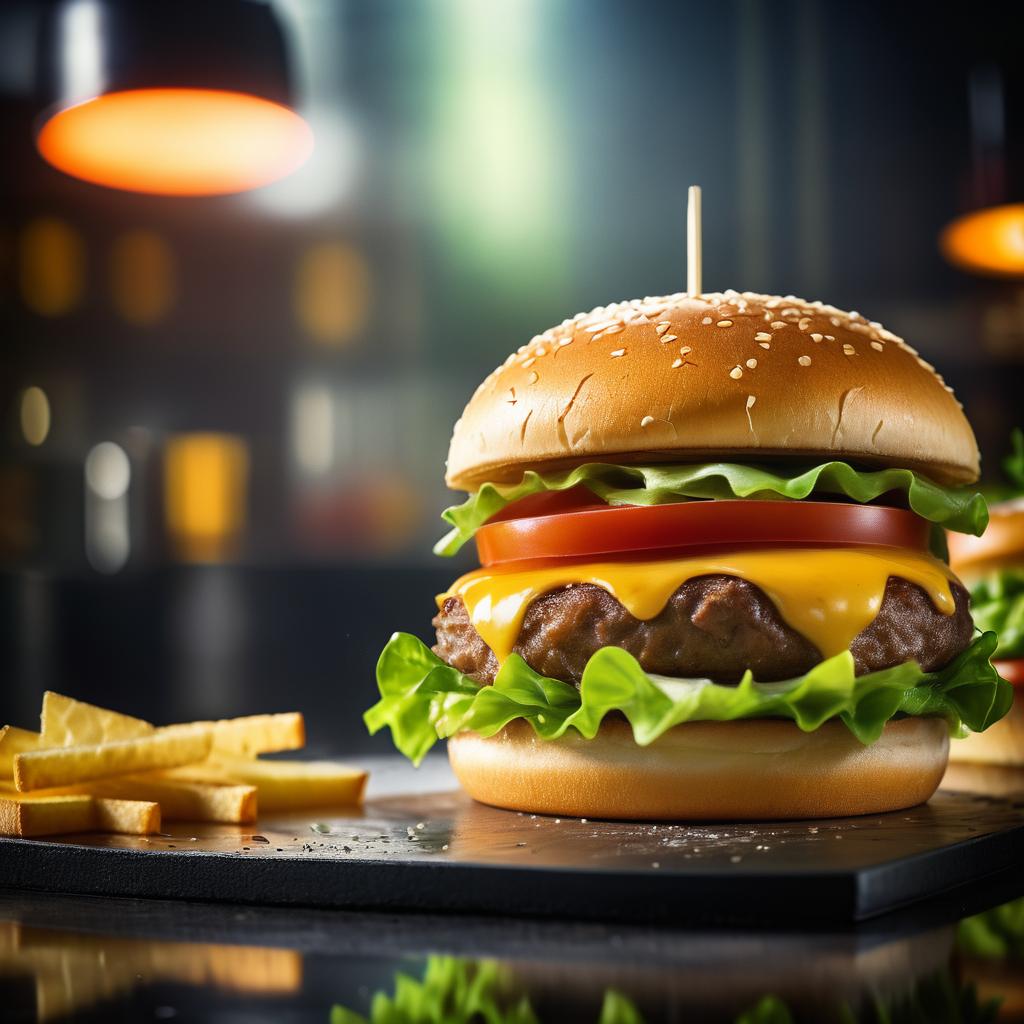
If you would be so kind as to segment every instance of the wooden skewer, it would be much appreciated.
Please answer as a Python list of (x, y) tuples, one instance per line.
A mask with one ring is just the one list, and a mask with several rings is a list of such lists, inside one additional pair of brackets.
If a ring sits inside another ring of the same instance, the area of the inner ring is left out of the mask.
[(692, 296), (702, 294), (702, 239), (701, 216), (701, 186), (691, 185), (688, 190), (687, 225), (687, 293)]

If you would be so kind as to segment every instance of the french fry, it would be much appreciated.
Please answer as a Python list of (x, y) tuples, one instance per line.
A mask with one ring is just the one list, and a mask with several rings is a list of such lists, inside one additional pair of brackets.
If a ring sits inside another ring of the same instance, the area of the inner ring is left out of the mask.
[(31, 751), (16, 754), (14, 760), (14, 781), (19, 792), (73, 785), (90, 780), (108, 778), (129, 773), (188, 764), (204, 760), (210, 752), (212, 737), (210, 727), (198, 724), (169, 727), (150, 736), (107, 743)]
[(231, 781), (255, 786), (258, 791), (259, 807), (262, 812), (323, 806), (348, 806), (361, 804), (367, 776), (366, 771), (331, 762), (307, 762), (276, 760), (253, 760), (216, 754), (207, 762), (171, 770), (167, 774), (174, 777), (217, 782)]
[(94, 826), (97, 831), (137, 835), (152, 835), (160, 832), (162, 823), (161, 807), (159, 803), (145, 800), (131, 800), (100, 797), (94, 799)]
[(0, 835), (20, 837), (35, 837), (89, 831), (94, 827), (95, 810), (92, 798), (87, 795), (65, 795), (26, 799), (22, 795), (5, 792), (0, 795)]
[(154, 726), (146, 721), (73, 699), (52, 691), (48, 691), (44, 693), (41, 718), (41, 745), (46, 748), (91, 745), (140, 738), (154, 733)]
[(247, 823), (257, 820), (257, 789), (250, 785), (221, 785), (166, 778), (154, 773), (121, 777), (87, 784), (80, 789), (107, 798), (134, 801), (152, 801), (159, 804), (164, 819), (210, 822)]
[(305, 733), (304, 718), (300, 712), (258, 715), (195, 724), (210, 726), (213, 731), (213, 747), (215, 751), (246, 757), (254, 757), (258, 754), (301, 749), (305, 743)]
[(16, 754), (39, 749), (41, 736), (37, 733), (9, 725), (0, 729), (0, 779), (13, 779), (14, 761)]
[[(154, 802), (100, 798), (96, 798), (83, 787), (72, 790), (49, 790), (30, 793), (19, 793), (7, 784), (0, 784), (0, 835), (36, 836), (89, 831), (98, 831), (139, 835), (155, 834), (161, 830), (160, 806)], [(87, 803), (89, 807), (88, 814), (81, 809)]]

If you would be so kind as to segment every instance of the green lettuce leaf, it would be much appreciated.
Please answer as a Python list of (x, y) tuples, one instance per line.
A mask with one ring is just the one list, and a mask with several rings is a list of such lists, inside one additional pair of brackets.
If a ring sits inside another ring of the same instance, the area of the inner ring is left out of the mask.
[(965, 730), (981, 731), (1006, 714), (1013, 700), (1012, 687), (998, 677), (989, 660), (997, 642), (994, 633), (981, 635), (951, 663), (937, 672), (925, 673), (914, 662), (856, 677), (852, 655), (847, 651), (822, 662), (801, 677), (783, 682), (757, 683), (748, 671), (738, 685), (720, 685), (706, 679), (679, 679), (646, 674), (632, 655), (618, 647), (601, 648), (592, 656), (583, 673), (580, 688), (537, 674), (517, 654), (508, 657), (491, 686), (482, 686), (442, 661), (414, 635), (396, 632), (382, 652), (376, 672), (381, 699), (363, 715), (371, 734), (389, 726), (396, 748), (417, 764), (437, 741), (465, 730), (491, 737), (514, 719), (527, 719), (542, 739), (555, 739), (571, 728), (592, 739), (608, 712), (619, 711), (629, 720), (637, 744), (648, 745), (672, 727), (685, 722), (775, 717), (793, 720), (803, 731), (812, 731), (831, 718), (840, 718), (860, 741), (868, 745), (879, 737), (886, 722), (897, 715), (941, 716), (954, 734), (963, 735)]
[(972, 616), (979, 629), (997, 632), (999, 642), (995, 654), (996, 658), (1013, 659), (1024, 657), (1024, 569), (1002, 569), (984, 578), (972, 588)]
[(436, 555), (453, 555), (471, 538), (479, 527), (513, 501), (545, 491), (562, 491), (582, 484), (609, 504), (658, 505), (694, 499), (754, 498), (759, 499), (803, 499), (812, 495), (839, 494), (859, 503), (867, 503), (889, 492), (902, 492), (913, 511), (933, 523), (954, 531), (982, 535), (989, 518), (983, 496), (968, 489), (942, 487), (907, 469), (886, 469), (868, 472), (857, 470), (844, 462), (833, 461), (786, 476), (763, 468), (729, 463), (710, 463), (686, 465), (628, 466), (597, 463), (583, 465), (562, 473), (540, 474), (528, 470), (519, 484), (504, 486), (486, 483), (462, 504), (448, 508), (441, 514), (453, 529), (434, 546)]

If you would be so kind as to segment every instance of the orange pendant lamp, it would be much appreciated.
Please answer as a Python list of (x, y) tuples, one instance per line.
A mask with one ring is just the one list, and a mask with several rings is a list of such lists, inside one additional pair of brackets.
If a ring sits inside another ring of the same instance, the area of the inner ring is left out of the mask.
[[(971, 273), (1001, 278), (1024, 278), (1024, 202), (1009, 200), (1021, 198), (1021, 187), (1024, 182), (1024, 153), (1013, 149), (1011, 142), (1021, 136), (1020, 80), (992, 66), (975, 69), (968, 81), (971, 151), (970, 170), (965, 182), (967, 210), (947, 225), (939, 236), (940, 249), (950, 263)], [(1009, 87), (1016, 85), (1016, 93)]]
[(42, 158), (64, 173), (94, 184), (127, 191), (176, 196), (220, 195), (250, 190), (285, 177), (303, 164), (313, 150), (313, 132), (292, 106), (288, 57), (282, 29), (269, 4), (255, 0), (180, 0), (167, 4), (119, 0), (67, 0), (50, 8), (42, 50), (43, 88), (54, 101), (37, 123), (36, 144)]

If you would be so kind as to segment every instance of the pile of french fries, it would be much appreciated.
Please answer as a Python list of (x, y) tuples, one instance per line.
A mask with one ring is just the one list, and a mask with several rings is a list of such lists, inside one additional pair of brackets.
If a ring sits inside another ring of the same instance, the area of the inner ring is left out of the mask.
[(334, 763), (258, 759), (260, 754), (299, 750), (305, 743), (305, 725), (301, 713), (263, 715), (162, 727), (48, 691), (44, 696), (39, 733), (8, 725), (0, 729), (0, 835), (29, 837), (98, 831), (137, 835), (158, 834), (165, 820), (243, 824), (257, 822), (258, 813), (360, 804), (367, 773)]

